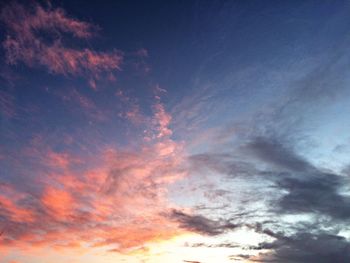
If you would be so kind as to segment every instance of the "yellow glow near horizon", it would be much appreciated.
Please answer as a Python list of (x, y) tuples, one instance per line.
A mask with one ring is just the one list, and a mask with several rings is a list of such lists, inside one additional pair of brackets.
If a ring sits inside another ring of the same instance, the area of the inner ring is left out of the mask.
[[(220, 247), (219, 244), (226, 243), (236, 244), (241, 246), (256, 245), (264, 240), (263, 236), (254, 232), (255, 231), (244, 229), (239, 230), (225, 235), (219, 238), (217, 237), (209, 237), (191, 233), (186, 234), (175, 237), (169, 240), (152, 243), (147, 244), (145, 251), (140, 250), (134, 254), (145, 262), (160, 263), (173, 263), (184, 262), (184, 260), (204, 262), (207, 263), (213, 263), (220, 262), (224, 263), (232, 262), (229, 257), (232, 255), (244, 254), (257, 255), (257, 251), (248, 250), (240, 247)], [(212, 247), (200, 246), (198, 244), (212, 245)], [(242, 260), (237, 262), (251, 262), (248, 260)]]
[[(230, 255), (244, 254), (257, 255), (257, 252), (243, 249), (239, 247), (223, 247), (215, 246), (229, 241), (232, 244), (238, 244), (242, 246), (249, 245), (255, 245), (264, 240), (262, 236), (250, 230), (240, 229), (240, 230), (218, 237), (209, 237), (191, 233), (183, 234), (167, 240), (147, 243), (142, 248), (136, 249), (124, 255), (114, 252), (110, 252), (107, 247), (78, 249), (65, 249), (65, 253), (52, 249), (35, 249), (29, 254), (22, 251), (13, 251), (5, 255), (5, 262), (10, 262), (15, 259), (19, 262), (34, 263), (55, 263), (58, 261), (62, 262), (83, 263), (114, 263), (118, 262), (133, 263), (139, 263), (143, 262), (152, 263), (175, 263), (184, 262), (184, 260), (204, 262), (205, 263), (228, 263), (233, 261), (229, 259)], [(234, 262), (246, 263), (251, 261), (245, 260), (238, 260)], [(198, 244), (212, 245), (212, 247), (202, 246), (198, 246)], [(41, 257), (45, 251), (45, 260)]]
[[(11, 258), (17, 258), (21, 262), (32, 263), (47, 263), (61, 261), (59, 262), (86, 263), (114, 263), (118, 262), (133, 263), (175, 263), (184, 262), (184, 260), (193, 261), (197, 261), (205, 263), (227, 263), (232, 262), (229, 256), (242, 254), (257, 256), (258, 251), (243, 249), (242, 247), (250, 245), (256, 245), (267, 238), (251, 230), (245, 229), (239, 229), (239, 230), (218, 236), (213, 237), (190, 233), (182, 234), (167, 240), (154, 242), (150, 242), (141, 247), (124, 254), (108, 251), (113, 247), (98, 247), (100, 248), (86, 247), (81, 249), (75, 248), (73, 249), (65, 248), (62, 254), (62, 250), (48, 249), (31, 249), (27, 251), (13, 250), (5, 255), (5, 262), (11, 262)], [(220, 247), (220, 244), (235, 244), (240, 245), (237, 247)], [(242, 259), (234, 262), (240, 262), (247, 263), (252, 261)], [(45, 255), (45, 262), (42, 259), (43, 252)]]

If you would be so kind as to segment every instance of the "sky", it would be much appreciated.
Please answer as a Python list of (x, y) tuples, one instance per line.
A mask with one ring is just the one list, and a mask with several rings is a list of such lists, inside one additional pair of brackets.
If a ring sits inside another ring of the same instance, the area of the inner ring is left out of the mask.
[(350, 1), (309, 0), (157, 1), (65, 1), (0, 1), (0, 263), (218, 263), (240, 262), (317, 263), (350, 262), (350, 73)]

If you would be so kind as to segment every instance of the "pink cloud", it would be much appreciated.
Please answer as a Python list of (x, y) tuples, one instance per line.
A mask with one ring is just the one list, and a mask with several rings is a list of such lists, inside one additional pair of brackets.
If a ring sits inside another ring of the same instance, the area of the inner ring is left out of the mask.
[(160, 103), (158, 103), (154, 105), (154, 107), (155, 115), (153, 120), (157, 128), (158, 133), (157, 136), (159, 138), (172, 135), (172, 132), (170, 128), (169, 130), (169, 125), (172, 118), (171, 115), (166, 112), (164, 108), (164, 105)]
[[(82, 76), (89, 77), (89, 83), (92, 88), (96, 89), (96, 81), (100, 78), (101, 74), (106, 73), (111, 80), (114, 71), (119, 70), (123, 59), (123, 55), (120, 51), (114, 50), (110, 52), (98, 52), (87, 48), (83, 49), (78, 49), (70, 48), (64, 45), (64, 33), (69, 33), (74, 38), (80, 39), (89, 38), (95, 35), (96, 27), (89, 23), (83, 22), (67, 16), (63, 9), (55, 9), (51, 7), (46, 8), (36, 3), (32, 8), (27, 8), (19, 4), (13, 3), (4, 8), (1, 14), (1, 19), (5, 24), (7, 31), (7, 36), (3, 44), (6, 54), (7, 62), (11, 65), (21, 61), (28, 66), (33, 67), (41, 66), (46, 67), (49, 73), (76, 76)], [(42, 37), (41, 33), (44, 33), (46, 37)], [(48, 40), (48, 36), (53, 40)]]
[(46, 169), (48, 168), (55, 171), (55, 172), (60, 171), (65, 171), (70, 168), (74, 165), (78, 164), (81, 162), (78, 156), (74, 156), (67, 152), (57, 152), (53, 150), (50, 146), (46, 145), (46, 138), (42, 135), (37, 135), (33, 137), (28, 146), (24, 147), (21, 152), (24, 158), (31, 159), (37, 165), (39, 169)]
[(48, 212), (53, 214), (53, 216), (59, 220), (63, 220), (65, 219), (72, 214), (73, 214), (73, 210), (74, 200), (70, 193), (64, 190), (55, 188), (50, 186), (45, 189), (45, 190), (44, 194), (42, 198), (42, 202)]
[(19, 192), (9, 185), (0, 184), (0, 214), (10, 218), (13, 222), (32, 222), (36, 220), (34, 212), (27, 208), (18, 204), (22, 201), (26, 199), (27, 195), (24, 193)]
[[(177, 223), (164, 216), (164, 211), (170, 210), (174, 206), (169, 200), (167, 195), (169, 186), (185, 177), (187, 173), (183, 166), (184, 162), (184, 146), (170, 139), (172, 132), (169, 127), (172, 118), (166, 111), (162, 103), (158, 99), (153, 106), (154, 114), (150, 117), (151, 123), (143, 122), (150, 135), (147, 141), (141, 140), (136, 148), (129, 147), (123, 148), (108, 145), (99, 149), (99, 154), (94, 153), (94, 166), (83, 171), (74, 169), (75, 162), (90, 163), (89, 158), (84, 158), (63, 152), (54, 152), (51, 147), (47, 146), (44, 138), (39, 136), (33, 140), (31, 147), (23, 152), (36, 160), (40, 170), (40, 175), (35, 182), (41, 190), (33, 196), (19, 192), (3, 191), (0, 200), (1, 204), (5, 207), (1, 213), (9, 223), (0, 245), (11, 247), (20, 246), (38, 247), (42, 246), (61, 247), (79, 247), (85, 244), (92, 246), (107, 246), (114, 251), (125, 253), (138, 249), (148, 242), (155, 242), (171, 238), (186, 231), (179, 228)], [(9, 202), (13, 195), (17, 198)], [(27, 206), (20, 206), (23, 202)]]

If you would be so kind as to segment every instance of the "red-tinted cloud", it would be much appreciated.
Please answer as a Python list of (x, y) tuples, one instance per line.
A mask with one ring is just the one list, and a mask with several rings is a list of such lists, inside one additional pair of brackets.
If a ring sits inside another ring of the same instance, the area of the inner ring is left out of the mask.
[(35, 214), (31, 210), (24, 206), (19, 204), (26, 199), (26, 194), (17, 191), (12, 187), (8, 185), (1, 184), (0, 187), (1, 192), (0, 197), (0, 214), (4, 215), (12, 221), (15, 222), (35, 222)]
[(96, 27), (89, 23), (84, 22), (68, 17), (64, 10), (50, 7), (46, 8), (37, 4), (29, 8), (16, 3), (13, 3), (4, 8), (1, 14), (1, 19), (5, 24), (7, 31), (7, 36), (3, 43), (6, 53), (7, 62), (11, 64), (22, 62), (31, 67), (42, 66), (47, 68), (49, 72), (56, 74), (85, 76), (89, 78), (89, 83), (92, 88), (96, 89), (96, 82), (102, 73), (107, 74), (111, 80), (114, 71), (119, 70), (123, 57), (121, 52), (116, 50), (109, 52), (100, 52), (94, 51), (88, 48), (82, 49), (77, 49), (65, 46), (65, 34), (70, 34), (73, 38), (80, 39), (90, 38), (95, 35)]
[(142, 247), (147, 242), (154, 242), (170, 238), (186, 231), (178, 227), (178, 224), (163, 214), (173, 206), (167, 198), (168, 186), (186, 176), (186, 171), (183, 166), (184, 158), (184, 152), (183, 145), (172, 140), (170, 136), (172, 132), (169, 127), (171, 116), (166, 112), (163, 104), (158, 99), (153, 106), (154, 115), (149, 117), (150, 123), (143, 122), (149, 136), (148, 140), (141, 139), (137, 148), (125, 147), (103, 146), (94, 157), (95, 166), (81, 170), (77, 169), (76, 164), (88, 164), (91, 160), (66, 152), (58, 152), (46, 145), (44, 138), (38, 136), (23, 153), (33, 159), (39, 174), (35, 182), (37, 190), (28, 192), (17, 189), (18, 185), (6, 186), (7, 191), (0, 191), (0, 199), (1, 205), (0, 216), (6, 219), (4, 236), (0, 242), (0, 246), (9, 247), (34, 247), (38, 246), (67, 247), (79, 247), (86, 243), (92, 246), (108, 246), (114, 251), (125, 252)]

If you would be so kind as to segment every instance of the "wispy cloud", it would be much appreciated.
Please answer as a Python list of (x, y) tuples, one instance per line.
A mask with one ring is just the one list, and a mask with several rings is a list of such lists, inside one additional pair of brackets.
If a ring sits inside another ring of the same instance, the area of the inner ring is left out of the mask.
[(68, 47), (65, 43), (66, 34), (70, 34), (73, 38), (80, 39), (89, 39), (95, 35), (97, 27), (89, 23), (80, 21), (68, 16), (63, 9), (58, 8), (54, 8), (50, 5), (46, 7), (37, 4), (27, 7), (14, 2), (3, 8), (0, 17), (6, 27), (7, 35), (3, 45), (5, 49), (7, 62), (10, 64), (15, 64), (20, 61), (31, 67), (36, 67), (40, 66), (46, 68), (50, 73), (75, 76), (75, 75), (87, 77), (92, 88), (96, 89), (96, 81), (100, 78), (102, 73), (112, 78), (115, 71), (119, 70), (122, 62), (123, 56), (121, 52), (116, 50), (109, 52), (105, 52), (95, 51), (88, 48), (81, 49)]
[(195, 215), (185, 213), (181, 211), (176, 210), (172, 210), (169, 216), (176, 221), (180, 223), (180, 227), (190, 231), (206, 235), (213, 235), (213, 236), (217, 235), (222, 234), (227, 231), (236, 229), (240, 227), (240, 225), (232, 223), (228, 221), (224, 220), (213, 220), (201, 215)]
[(162, 212), (171, 208), (172, 204), (167, 200), (167, 187), (187, 175), (183, 167), (183, 146), (173, 141), (170, 136), (171, 132), (169, 126), (171, 117), (166, 111), (158, 97), (154, 104), (154, 114), (148, 118), (153, 121), (148, 125), (144, 124), (150, 135), (149, 139), (145, 140), (141, 137), (140, 145), (136, 148), (120, 148), (109, 146), (100, 149), (100, 155), (94, 158), (91, 168), (80, 169), (78, 165), (90, 161), (82, 156), (76, 156), (73, 152), (56, 151), (47, 145), (41, 137), (35, 139), (22, 153), (33, 159), (32, 167), (40, 172), (40, 176), (35, 179), (37, 183), (35, 192), (19, 190), (17, 185), (10, 183), (2, 188), (7, 190), (0, 191), (0, 222), (6, 222), (6, 228), (1, 244), (6, 247), (27, 246), (79, 247), (83, 244), (88, 244), (93, 247), (110, 246), (114, 247), (113, 251), (124, 253), (138, 248), (149, 242), (155, 242), (166, 239), (187, 231), (179, 227), (177, 222), (163, 216)]

